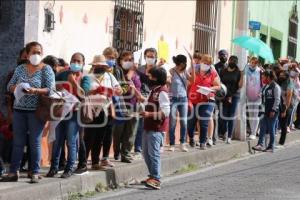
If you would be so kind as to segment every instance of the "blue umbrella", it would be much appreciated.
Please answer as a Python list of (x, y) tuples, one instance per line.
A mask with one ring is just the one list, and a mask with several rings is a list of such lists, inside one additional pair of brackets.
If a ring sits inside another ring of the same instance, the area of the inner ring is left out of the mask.
[(242, 36), (235, 38), (233, 41), (233, 43), (250, 51), (256, 54), (272, 63), (274, 62), (274, 58), (273, 53), (270, 47), (264, 43), (264, 42), (259, 39), (253, 37), (247, 36)]

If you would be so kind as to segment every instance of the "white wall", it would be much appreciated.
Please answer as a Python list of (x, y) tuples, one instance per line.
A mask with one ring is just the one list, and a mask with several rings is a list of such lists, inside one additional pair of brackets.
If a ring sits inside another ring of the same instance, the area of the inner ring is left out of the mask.
[[(172, 66), (173, 64), (172, 60), (172, 56), (179, 54), (183, 54), (187, 55), (183, 48), (183, 44), (187, 49), (192, 50), (190, 46), (192, 42), (192, 47), (194, 47), (194, 33), (192, 27), (195, 22), (196, 1), (145, 1), (144, 29), (146, 32), (146, 39), (143, 45), (144, 48), (151, 47), (158, 48), (158, 42), (162, 34), (165, 41), (169, 44), (170, 54), (168, 63)], [(176, 38), (178, 42), (178, 49), (176, 49)]]
[(233, 1), (228, 1), (220, 1), (221, 7), (220, 26), (220, 30), (219, 35), (220, 43), (218, 48), (217, 46), (217, 51), (220, 49), (225, 49), (229, 51), (227, 52), (230, 52), (232, 43), (231, 41), (232, 39), (232, 21), (233, 15), (232, 11), (233, 5)]
[[(39, 12), (38, 41), (43, 44), (45, 50), (44, 54), (47, 55), (51, 54), (65, 59), (69, 62), (72, 54), (76, 52), (82, 52), (86, 58), (86, 65), (91, 62), (95, 54), (101, 54), (104, 48), (111, 45), (112, 35), (109, 30), (106, 33), (106, 22), (108, 18), (108, 26), (113, 26), (113, 11), (114, 1), (56, 1), (53, 10), (55, 17), (55, 30), (49, 33), (43, 31), (44, 27), (44, 7), (47, 7), (47, 1), (40, 1)], [(84, 17), (86, 13), (88, 22), (84, 24)], [(60, 23), (60, 17), (63, 13), (62, 21)]]

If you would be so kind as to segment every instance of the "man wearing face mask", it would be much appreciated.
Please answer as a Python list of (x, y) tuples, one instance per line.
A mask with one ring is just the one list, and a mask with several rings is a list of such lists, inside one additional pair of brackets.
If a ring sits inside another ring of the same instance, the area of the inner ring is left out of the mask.
[[(133, 158), (130, 154), (133, 146), (133, 142), (134, 142), (137, 129), (137, 116), (131, 116), (132, 113), (137, 112), (137, 101), (142, 97), (140, 93), (140, 89), (141, 85), (140, 79), (134, 69), (133, 57), (132, 53), (127, 51), (123, 51), (118, 59), (118, 65), (122, 70), (125, 76), (125, 80), (128, 85), (130, 89), (125, 93), (123, 93), (123, 98), (129, 115), (125, 117), (116, 116), (121, 119), (116, 119), (120, 123), (114, 123), (113, 128), (114, 156), (115, 160), (119, 160), (121, 154), (121, 162), (130, 163)], [(137, 155), (140, 157), (142, 155)]]
[(260, 94), (262, 86), (261, 79), (261, 71), (259, 67), (258, 66), (258, 58), (254, 57), (253, 56), (250, 60), (250, 65), (246, 66), (245, 70), (246, 78), (246, 96), (248, 112), (248, 118), (251, 131), (249, 138), (249, 139), (253, 140), (256, 139), (256, 133), (258, 128), (259, 122), (259, 118), (258, 116), (261, 103), (261, 99)]
[(221, 71), (225, 68), (227, 67), (227, 62), (226, 64), (228, 57), (228, 52), (225, 50), (223, 49), (218, 52), (218, 57), (220, 61), (219, 62), (215, 64), (215, 68), (219, 75), (220, 75)]
[[(152, 68), (156, 66), (157, 56), (157, 52), (155, 48), (147, 48), (144, 52), (144, 58), (146, 62), (146, 65), (139, 66), (137, 70), (138, 75), (140, 76), (141, 86), (141, 93), (146, 99), (149, 95), (152, 87), (151, 82), (149, 79), (149, 72)], [(134, 150), (137, 154), (142, 152), (142, 136), (144, 124), (144, 120), (141, 117), (138, 123), (138, 128), (135, 140), (135, 146)]]

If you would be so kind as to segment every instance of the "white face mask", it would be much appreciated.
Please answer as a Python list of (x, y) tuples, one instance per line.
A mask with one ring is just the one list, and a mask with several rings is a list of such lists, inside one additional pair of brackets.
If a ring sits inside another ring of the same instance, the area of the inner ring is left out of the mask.
[(132, 68), (133, 66), (133, 62), (123, 62), (122, 64), (122, 68), (126, 70), (128, 70)]
[(146, 58), (146, 61), (147, 65), (154, 65), (155, 63), (155, 59), (153, 58)]
[(38, 66), (41, 62), (42, 61), (42, 57), (40, 55), (36, 54), (32, 55), (29, 57), (29, 59), (30, 63), (34, 66)]
[(209, 65), (202, 63), (200, 67), (200, 70), (206, 72), (210, 69), (210, 65)]

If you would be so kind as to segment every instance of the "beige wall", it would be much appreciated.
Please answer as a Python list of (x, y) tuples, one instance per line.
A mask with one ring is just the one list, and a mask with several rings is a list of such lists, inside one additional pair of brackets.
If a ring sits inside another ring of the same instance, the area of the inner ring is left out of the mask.
[[(113, 26), (113, 9), (114, 1), (56, 1), (53, 9), (55, 16), (55, 30), (49, 33), (43, 32), (44, 24), (44, 7), (47, 6), (47, 1), (40, 1), (39, 14), (38, 41), (44, 45), (45, 55), (50, 54), (64, 58), (69, 62), (71, 55), (75, 52), (82, 52), (86, 57), (86, 65), (91, 62), (94, 55), (102, 52), (104, 48), (111, 45), (112, 35), (109, 30), (106, 33), (106, 22), (108, 17), (108, 26)], [(63, 17), (62, 22), (60, 22), (61, 9), (62, 7)], [(84, 20), (85, 13), (87, 16), (88, 21), (85, 25)]]
[[(143, 46), (145, 48), (149, 47), (153, 47), (157, 48), (158, 42), (162, 34), (165, 40), (169, 45), (170, 53), (169, 64), (172, 65), (173, 63), (171, 59), (173, 55), (180, 54), (186, 54), (182, 46), (185, 45), (187, 49), (190, 49), (190, 45), (194, 46), (193, 42), (194, 40), (194, 33), (192, 27), (195, 21), (196, 1), (154, 1), (146, 0), (145, 3), (145, 13), (144, 30), (146, 30), (146, 39)], [(178, 42), (178, 49), (176, 49), (176, 38)]]
[(220, 23), (220, 30), (219, 35), (220, 43), (218, 47), (217, 45), (217, 50), (221, 49), (225, 49), (228, 50), (229, 53), (231, 48), (232, 42), (231, 43), (232, 31), (232, 7), (233, 1), (228, 1), (228, 0), (226, 1), (220, 1), (221, 6)]
[[(37, 5), (38, 12), (27, 12), (26, 23), (27, 24), (25, 42), (37, 40), (44, 45), (45, 55), (50, 54), (65, 58), (68, 62), (72, 54), (78, 51), (86, 55), (86, 63), (91, 62), (93, 56), (102, 52), (103, 49), (112, 44), (112, 34), (114, 1), (105, 0), (107, 1), (56, 1), (53, 10), (55, 17), (55, 30), (49, 33), (43, 32), (44, 24), (44, 8), (50, 6), (47, 2), (53, 3), (53, 1), (39, 1), (38, 5), (30, 0), (27, 4), (28, 10)], [(170, 50), (168, 63), (173, 66), (172, 56), (180, 53), (186, 55), (183, 45), (192, 52), (194, 45), (194, 35), (193, 26), (195, 22), (196, 1), (165, 1), (145, 0), (144, 19), (144, 37), (143, 49), (150, 47), (158, 48), (158, 42), (162, 34), (165, 40), (169, 45)], [(221, 13), (220, 20), (220, 31), (218, 35), (219, 39), (217, 49), (222, 48), (230, 50), (232, 26), (232, 1), (220, 1)], [(89, 21), (86, 25), (83, 20), (86, 13)], [(63, 19), (60, 23), (61, 7), (63, 12)], [(108, 17), (108, 31), (106, 33), (106, 23)], [(176, 41), (178, 47), (176, 49)], [(38, 22), (38, 29), (36, 25)]]

